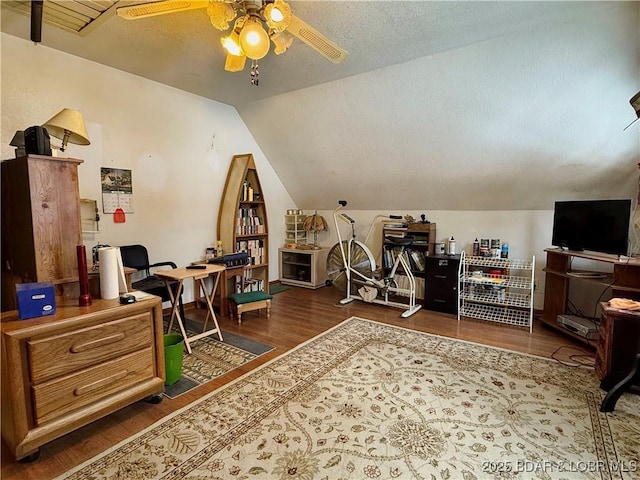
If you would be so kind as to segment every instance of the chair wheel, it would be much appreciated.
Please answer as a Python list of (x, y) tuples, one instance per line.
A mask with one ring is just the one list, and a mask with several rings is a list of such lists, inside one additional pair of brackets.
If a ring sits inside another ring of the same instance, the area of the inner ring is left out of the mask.
[(328, 279), (325, 282), (325, 286), (330, 287), (332, 285), (332, 281)]

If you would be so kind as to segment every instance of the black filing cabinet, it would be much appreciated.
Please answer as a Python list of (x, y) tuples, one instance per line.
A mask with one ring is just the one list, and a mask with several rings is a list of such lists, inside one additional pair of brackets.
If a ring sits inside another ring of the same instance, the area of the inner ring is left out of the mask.
[(424, 308), (431, 310), (448, 313), (457, 314), (458, 306), (458, 272), (460, 261), (460, 255), (437, 255), (424, 257), (426, 261), (425, 268), (425, 285)]

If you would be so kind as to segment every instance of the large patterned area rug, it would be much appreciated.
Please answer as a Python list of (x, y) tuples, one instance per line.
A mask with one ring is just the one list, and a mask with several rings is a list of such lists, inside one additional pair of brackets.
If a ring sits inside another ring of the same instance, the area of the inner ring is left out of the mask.
[(329, 479), (551, 479), (640, 479), (640, 397), (625, 393), (610, 414), (598, 412), (603, 395), (592, 368), (572, 368), (554, 361), (408, 330), (358, 318), (352, 318), (175, 413), (61, 477), (73, 479), (103, 478), (124, 479)]

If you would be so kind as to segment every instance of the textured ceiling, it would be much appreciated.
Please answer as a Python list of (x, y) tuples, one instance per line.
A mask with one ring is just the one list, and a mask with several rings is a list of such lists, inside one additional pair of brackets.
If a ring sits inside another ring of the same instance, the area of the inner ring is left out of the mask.
[[(44, 24), (41, 44), (231, 105), (239, 105), (445, 51), (508, 34), (549, 20), (571, 15), (580, 8), (577, 2), (443, 2), (421, 1), (324, 1), (291, 1), (292, 12), (351, 53), (343, 64), (334, 65), (297, 39), (285, 54), (278, 56), (272, 53), (260, 61), (260, 86), (250, 86), (249, 63), (243, 72), (232, 73), (224, 71), (224, 55), (219, 40), (221, 33), (212, 27), (205, 9), (182, 12), (130, 21), (115, 15), (115, 7), (145, 2), (101, 1), (67, 2), (78, 4), (99, 4), (95, 7), (101, 9), (113, 4), (94, 25), (79, 34)], [(9, 8), (13, 4), (30, 2), (10, 2), (2, 1), (2, 32), (29, 39), (29, 17)], [(48, 10), (63, 2), (45, 1), (45, 21)]]

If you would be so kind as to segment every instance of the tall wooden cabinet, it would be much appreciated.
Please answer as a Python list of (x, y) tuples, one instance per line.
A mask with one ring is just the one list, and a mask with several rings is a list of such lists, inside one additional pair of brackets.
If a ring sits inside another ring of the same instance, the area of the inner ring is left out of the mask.
[(266, 206), (258, 174), (252, 154), (241, 154), (233, 157), (227, 176), (219, 212), (217, 229), (224, 253), (247, 251), (252, 264), (245, 268), (245, 287), (249, 290), (259, 290), (268, 291), (269, 274), (268, 270), (269, 260), (268, 230)]
[(2, 311), (16, 309), (15, 283), (50, 281), (62, 290), (65, 283), (78, 281), (76, 246), (82, 243), (78, 177), (77, 167), (83, 160), (30, 154), (29, 156), (1, 161), (2, 229)]

